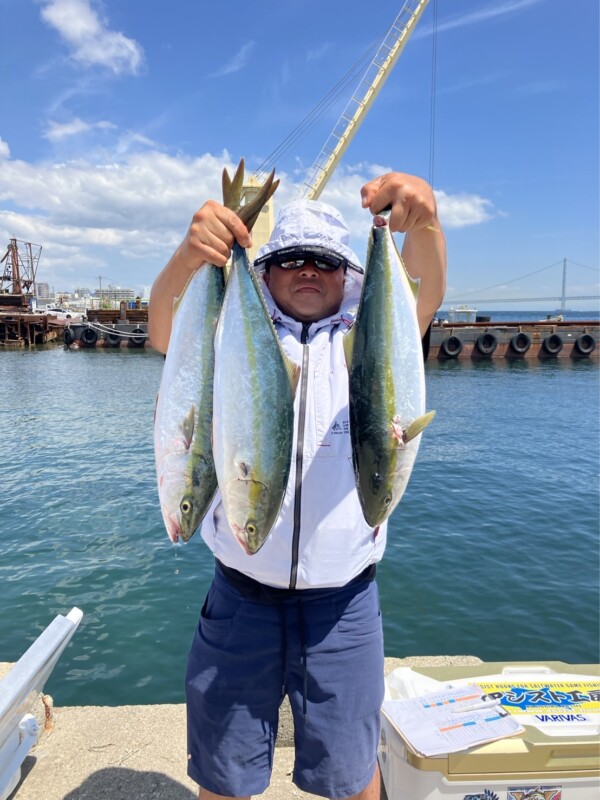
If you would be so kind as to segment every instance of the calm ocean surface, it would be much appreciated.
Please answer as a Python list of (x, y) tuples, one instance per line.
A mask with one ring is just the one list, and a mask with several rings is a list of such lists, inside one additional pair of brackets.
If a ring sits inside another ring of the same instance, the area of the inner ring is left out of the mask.
[[(599, 661), (599, 369), (596, 362), (564, 360), (550, 362), (428, 363), (427, 368), (428, 407), (438, 410), (436, 419), (425, 434), (408, 491), (391, 520), (388, 549), (379, 574), (388, 655), (473, 654), (485, 660), (561, 660), (574, 663)], [(212, 571), (212, 557), (197, 534), (187, 546), (173, 546), (166, 537), (158, 505), (153, 462), (152, 416), (164, 360), (152, 351), (67, 350), (55, 345), (30, 350), (0, 352), (0, 440), (2, 444), (0, 523), (0, 661), (15, 661), (53, 617), (78, 605), (85, 613), (82, 624), (46, 686), (58, 705), (181, 702), (186, 655)], [(495, 320), (526, 316), (492, 312)]]

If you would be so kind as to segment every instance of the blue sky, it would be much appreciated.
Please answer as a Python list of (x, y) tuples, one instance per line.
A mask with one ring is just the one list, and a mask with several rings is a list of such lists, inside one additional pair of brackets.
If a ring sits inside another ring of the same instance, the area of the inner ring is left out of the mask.
[[(107, 283), (135, 288), (150, 284), (186, 231), (193, 212), (209, 197), (219, 198), (221, 169), (244, 157), (252, 170), (274, 151), (390, 26), (403, 4), (265, 0), (212, 4), (179, 0), (162, 3), (137, 0), (0, 0), (3, 35), (0, 76), (3, 113), (0, 119), (0, 250), (12, 235), (44, 246), (37, 276), (58, 291)], [(448, 299), (537, 296), (560, 295), (563, 257), (568, 259), (568, 294), (598, 294), (598, 0), (438, 0), (433, 181), (449, 247)], [(353, 231), (352, 245), (364, 255), (370, 217), (360, 208), (359, 187), (374, 175), (393, 169), (430, 177), (433, 0), (322, 196), (342, 209)], [(276, 164), (281, 181), (275, 205), (293, 197), (358, 82), (358, 77)], [(568, 304), (574, 308), (597, 309), (594, 301)], [(509, 308), (548, 306), (510, 303)]]

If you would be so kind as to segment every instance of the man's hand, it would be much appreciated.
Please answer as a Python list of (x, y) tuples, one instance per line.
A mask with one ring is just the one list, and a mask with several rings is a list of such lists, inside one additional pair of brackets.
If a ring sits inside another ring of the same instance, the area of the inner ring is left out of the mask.
[(206, 263), (211, 263), (220, 267), (225, 266), (235, 239), (243, 247), (251, 247), (252, 240), (249, 232), (239, 217), (232, 211), (210, 199), (195, 213), (186, 235), (167, 265), (155, 280), (151, 291), (149, 318), (149, 332), (152, 345), (162, 352), (166, 353), (170, 337), (174, 299), (180, 295), (192, 273)]
[(362, 204), (363, 208), (369, 208), (372, 214), (376, 214), (391, 205), (390, 227), (392, 231), (404, 232), (415, 231), (430, 227), (438, 228), (436, 202), (432, 189), (426, 181), (418, 177), (402, 173), (392, 172), (377, 178), (364, 185), (361, 190)]
[(195, 213), (187, 233), (178, 249), (177, 254), (183, 266), (190, 270), (198, 269), (203, 263), (210, 263), (220, 267), (224, 267), (230, 255), (234, 240), (238, 241), (239, 245), (246, 248), (251, 246), (252, 240), (251, 236), (243, 222), (234, 212), (210, 199)]

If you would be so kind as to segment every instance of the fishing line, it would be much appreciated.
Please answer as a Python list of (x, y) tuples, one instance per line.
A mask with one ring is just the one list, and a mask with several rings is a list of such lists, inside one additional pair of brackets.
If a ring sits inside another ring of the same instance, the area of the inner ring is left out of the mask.
[(438, 27), (437, 23), (438, 15), (438, 9), (437, 0), (434, 0), (433, 5), (432, 40), (432, 63), (431, 86), (430, 121), (430, 140), (429, 163), (429, 183), (433, 188), (434, 172), (435, 142), (435, 123), (436, 101), (437, 56), (437, 33)]
[(363, 69), (365, 61), (371, 60), (373, 52), (379, 49), (385, 37), (381, 36), (370, 45), (370, 46), (355, 63), (329, 91), (316, 106), (288, 135), (272, 153), (268, 155), (252, 174), (253, 178), (259, 179), (266, 173), (270, 172), (275, 165), (275, 160), (289, 151), (294, 143), (309, 130), (325, 113), (333, 104), (347, 87), (350, 81), (354, 81), (357, 73)]

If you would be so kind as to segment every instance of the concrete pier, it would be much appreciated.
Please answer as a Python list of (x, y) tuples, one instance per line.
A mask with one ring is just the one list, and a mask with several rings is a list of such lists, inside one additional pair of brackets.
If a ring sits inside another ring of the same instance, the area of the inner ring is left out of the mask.
[[(150, 798), (165, 800), (194, 800), (198, 795), (197, 785), (186, 776), (186, 760), (185, 706), (181, 704), (140, 706), (104, 707), (92, 706), (55, 708), (50, 711), (48, 700), (44, 706), (40, 699), (36, 715), (43, 731), (36, 745), (23, 764), (21, 780), (10, 800), (140, 800)], [(271, 785), (260, 797), (266, 800), (309, 800), (316, 797), (296, 789), (291, 779), (294, 759), (293, 746), (293, 728), (289, 707), (283, 704)], [(386, 674), (400, 666), (424, 666), (477, 665), (482, 663), (480, 659), (470, 656), (386, 659)]]

